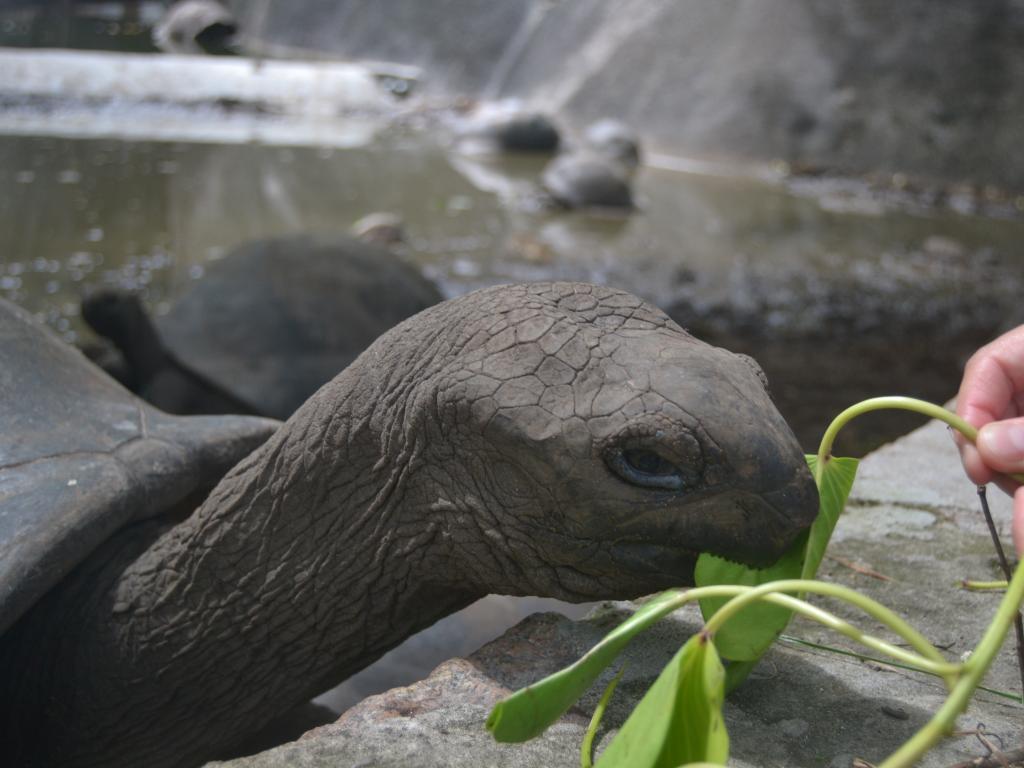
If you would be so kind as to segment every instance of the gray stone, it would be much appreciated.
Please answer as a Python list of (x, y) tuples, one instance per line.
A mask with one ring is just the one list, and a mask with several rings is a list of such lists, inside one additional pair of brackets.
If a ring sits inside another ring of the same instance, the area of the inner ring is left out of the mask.
[(216, 0), (180, 0), (169, 7), (160, 21), (153, 29), (153, 41), (158, 48), (167, 52), (190, 54), (212, 53), (221, 54), (233, 52), (234, 46), (234, 37), (238, 30), (234, 17)]
[(602, 208), (628, 210), (633, 208), (634, 204), (629, 177), (621, 164), (597, 155), (586, 153), (572, 153), (555, 158), (545, 169), (542, 175), (542, 182), (545, 189), (559, 204), (569, 208)]
[[(255, 756), (218, 764), (224, 768), (267, 768), (281, 766), (553, 766), (578, 764), (578, 751), (587, 720), (613, 670), (609, 670), (563, 719), (536, 741), (521, 745), (495, 744), (482, 726), (492, 705), (503, 696), (558, 669), (577, 657), (634, 608), (631, 603), (606, 603), (584, 621), (573, 622), (555, 614), (536, 614), (472, 655), (444, 663), (424, 682), (366, 699), (333, 724), (308, 732), (301, 740)], [(944, 427), (936, 422), (867, 457), (819, 577), (852, 586), (896, 609), (954, 660), (973, 647), (992, 616), (1000, 596), (965, 592), (956, 586), (961, 577), (995, 578), (991, 546), (979, 515), (974, 487), (962, 476), (954, 446)], [(877, 764), (926, 723), (946, 697), (944, 688), (935, 678), (785, 640), (774, 647), (744, 685), (727, 700), (725, 714), (732, 742), (730, 765), (742, 768), (847, 768), (855, 757)], [(609, 709), (600, 743), (604, 744), (672, 654), (700, 624), (696, 610), (684, 609), (638, 638), (625, 652), (626, 672)], [(1019, 703), (981, 691), (958, 723), (966, 731), (981, 723), (1010, 750), (1024, 739), (1024, 710)], [(919, 763), (926, 768), (940, 768), (984, 753), (973, 736), (948, 738)], [(1008, 692), (1019, 691), (1020, 682), (1010, 638), (985, 681), (988, 686)], [(808, 622), (796, 621), (786, 633), (812, 643), (848, 648), (847, 642)], [(887, 631), (844, 607), (829, 605), (835, 612), (878, 636), (893, 640)], [(991, 504), (999, 525), (1005, 529), (1011, 516), (1008, 499), (993, 491)], [(852, 561), (887, 576), (886, 582), (846, 566)]]
[(902, 0), (774, 0), (770, 2), (649, 0), (589, 0), (585, 2), (450, 0), (440, 4), (409, 0), (368, 3), (351, 0), (295, 0), (255, 3), (236, 0), (231, 3), (256, 50), (282, 45), (333, 52), (347, 58), (392, 61), (424, 68), (424, 89), (487, 98), (518, 97), (539, 108), (556, 110), (580, 125), (610, 115), (631, 123), (654, 146), (701, 157), (765, 160), (781, 158), (799, 166), (835, 168), (853, 173), (902, 171), (931, 179), (987, 181), (1019, 189), (1024, 183), (1024, 156), (1018, 150), (1024, 76), (1024, 2), (1020, 0)]

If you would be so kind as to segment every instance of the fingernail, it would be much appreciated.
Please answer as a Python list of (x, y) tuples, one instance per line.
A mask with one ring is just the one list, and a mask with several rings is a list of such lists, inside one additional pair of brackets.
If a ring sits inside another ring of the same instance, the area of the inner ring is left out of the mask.
[(1006, 462), (1018, 462), (1024, 459), (1024, 424), (1016, 422), (1005, 423), (995, 422), (987, 425), (980, 430), (978, 437), (979, 445), (988, 453), (994, 457)]

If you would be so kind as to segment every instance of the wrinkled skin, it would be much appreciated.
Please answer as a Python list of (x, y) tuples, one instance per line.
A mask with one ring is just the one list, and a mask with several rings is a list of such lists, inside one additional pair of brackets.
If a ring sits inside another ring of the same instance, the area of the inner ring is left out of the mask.
[(18, 764), (190, 766), (216, 755), (268, 720), (368, 664), (408, 635), (490, 592), (550, 596), (574, 601), (632, 597), (691, 582), (696, 553), (706, 550), (759, 565), (775, 560), (817, 513), (816, 494), (795, 438), (773, 407), (753, 361), (695, 341), (658, 310), (621, 291), (566, 283), (500, 287), (478, 292), (427, 310), (392, 330), (310, 400), (266, 444), (236, 466), (192, 516), (162, 534), (140, 527), (123, 532), (15, 626), (0, 643), (4, 753)]

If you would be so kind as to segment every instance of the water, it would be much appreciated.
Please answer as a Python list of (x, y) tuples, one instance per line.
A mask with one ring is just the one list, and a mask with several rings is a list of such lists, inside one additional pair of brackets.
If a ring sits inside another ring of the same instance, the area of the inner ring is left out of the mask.
[(157, 50), (151, 40), (150, 29), (163, 13), (164, 4), (155, 1), (141, 0), (134, 2), (83, 2), (79, 0), (50, 0), (40, 3), (14, 1), (9, 7), (0, 9), (0, 47), (62, 48), (116, 50), (150, 53)]
[[(341, 232), (370, 211), (387, 210), (403, 215), (410, 237), (408, 253), (450, 296), (497, 282), (556, 279), (604, 282), (631, 290), (663, 307), (685, 325), (715, 343), (755, 354), (772, 378), (778, 402), (810, 450), (832, 414), (860, 397), (897, 392), (944, 400), (955, 394), (961, 361), (974, 346), (1020, 317), (1022, 221), (950, 213), (890, 210), (837, 188), (802, 195), (778, 183), (643, 169), (637, 180), (640, 213), (624, 218), (544, 211), (536, 205), (535, 186), (543, 161), (531, 158), (499, 159), (455, 155), (435, 131), (383, 127), (363, 146), (344, 147), (168, 142), (0, 135), (0, 294), (36, 312), (71, 343), (91, 341), (77, 314), (80, 296), (104, 286), (138, 291), (158, 314), (204, 271), (204, 266), (245, 240), (304, 231)], [(887, 417), (863, 439), (855, 437), (850, 450), (863, 451), (913, 425)]]

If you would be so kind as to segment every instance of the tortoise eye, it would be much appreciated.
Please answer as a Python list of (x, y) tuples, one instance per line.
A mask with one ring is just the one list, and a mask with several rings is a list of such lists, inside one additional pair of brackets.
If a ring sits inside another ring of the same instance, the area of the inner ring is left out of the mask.
[(672, 490), (681, 490), (684, 486), (683, 476), (678, 467), (654, 451), (640, 448), (631, 448), (615, 451), (607, 460), (609, 468), (622, 479), (631, 484), (642, 487)]
[(624, 461), (638, 472), (651, 475), (669, 475), (676, 472), (675, 466), (653, 451), (640, 449), (633, 449), (622, 452)]

